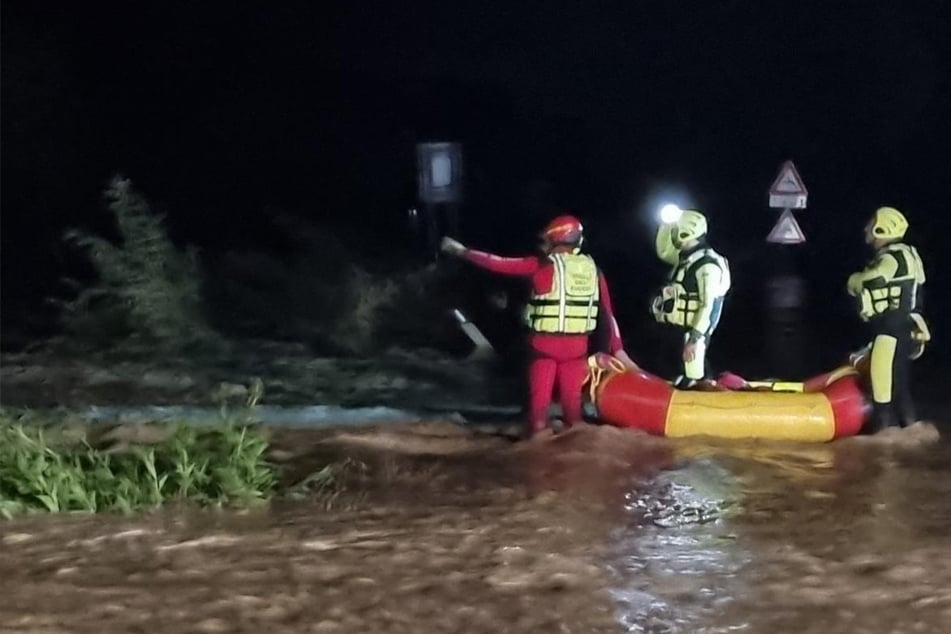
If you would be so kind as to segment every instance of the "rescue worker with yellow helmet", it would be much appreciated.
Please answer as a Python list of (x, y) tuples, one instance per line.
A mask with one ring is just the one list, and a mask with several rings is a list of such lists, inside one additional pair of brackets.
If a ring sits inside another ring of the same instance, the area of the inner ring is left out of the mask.
[(847, 291), (858, 300), (860, 317), (870, 325), (873, 338), (871, 343), (869, 370), (874, 409), (865, 431), (872, 433), (891, 426), (907, 426), (916, 420), (910, 392), (909, 372), (911, 360), (921, 355), (924, 345), (930, 338), (927, 325), (920, 313), (920, 289), (926, 280), (924, 267), (917, 250), (904, 241), (909, 222), (900, 211), (892, 207), (878, 208), (865, 228), (865, 242), (875, 249), (875, 256), (866, 268), (848, 277)]
[(705, 216), (699, 211), (690, 209), (684, 210), (675, 209), (675, 220), (664, 218), (655, 238), (655, 246), (658, 257), (672, 266), (666, 284), (652, 302), (652, 312), (656, 321), (676, 327), (683, 331), (682, 373), (672, 383), (679, 389), (689, 389), (708, 376), (706, 354), (711, 337), (718, 325), (726, 295), (732, 285), (728, 261), (708, 245), (707, 238), (708, 224)]

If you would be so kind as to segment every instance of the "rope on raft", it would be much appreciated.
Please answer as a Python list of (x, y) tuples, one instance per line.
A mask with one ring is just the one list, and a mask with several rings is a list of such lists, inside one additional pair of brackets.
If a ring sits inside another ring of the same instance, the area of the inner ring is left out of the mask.
[[(614, 373), (623, 373), (626, 369), (625, 365), (618, 358), (605, 354), (600, 355), (593, 355), (588, 358), (588, 374), (583, 384), (588, 386), (588, 392), (591, 402), (595, 404), (598, 387), (601, 383), (605, 373), (609, 372)], [(602, 367), (601, 362), (606, 360), (608, 368)]]

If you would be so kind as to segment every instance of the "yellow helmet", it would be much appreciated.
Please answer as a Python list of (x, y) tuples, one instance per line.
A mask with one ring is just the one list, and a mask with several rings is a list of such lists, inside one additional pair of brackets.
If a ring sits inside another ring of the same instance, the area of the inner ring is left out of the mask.
[(898, 210), (892, 207), (882, 207), (877, 209), (872, 220), (871, 227), (871, 234), (875, 238), (886, 240), (900, 239), (903, 238), (908, 228), (908, 222), (904, 215)]
[(708, 229), (706, 217), (700, 212), (695, 210), (687, 209), (682, 214), (676, 223), (673, 236), (673, 240), (676, 245), (680, 245), (690, 241), (698, 239), (706, 235)]

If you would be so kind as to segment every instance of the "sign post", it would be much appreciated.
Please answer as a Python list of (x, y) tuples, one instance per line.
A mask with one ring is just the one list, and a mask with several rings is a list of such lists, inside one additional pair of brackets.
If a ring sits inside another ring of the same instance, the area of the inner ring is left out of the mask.
[(777, 266), (767, 283), (768, 311), (768, 339), (767, 346), (772, 366), (778, 370), (799, 374), (802, 370), (802, 354), (804, 347), (801, 325), (801, 311), (806, 293), (804, 280), (797, 273), (788, 247), (806, 242), (806, 238), (792, 211), (806, 209), (808, 192), (801, 177), (792, 161), (786, 161), (782, 165), (768, 192), (770, 208), (783, 210), (766, 239), (768, 243), (780, 245)]
[(445, 142), (425, 142), (416, 144), (418, 197), (425, 207), (425, 216), (426, 242), (431, 252), (438, 258), (440, 237), (445, 234), (460, 240), (459, 229), (458, 206), (462, 198), (462, 148), (459, 143)]
[[(439, 243), (442, 235), (460, 239), (459, 206), (462, 199), (463, 164), (461, 144), (452, 142), (422, 142), (416, 144), (418, 199), (424, 204), (424, 217), (421, 222), (419, 211), (414, 207), (409, 212), (410, 225), (415, 230), (424, 232), (427, 249), (436, 260), (440, 259)], [(495, 349), (475, 324), (470, 321), (459, 309), (453, 309), (452, 313), (459, 326), (475, 346), (469, 360), (477, 361), (495, 358)], [(458, 265), (450, 262), (449, 267)]]

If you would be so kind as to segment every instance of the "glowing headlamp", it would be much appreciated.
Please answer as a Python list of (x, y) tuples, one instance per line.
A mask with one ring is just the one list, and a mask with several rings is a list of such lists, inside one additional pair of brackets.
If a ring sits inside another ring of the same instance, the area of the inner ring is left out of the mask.
[(660, 221), (665, 224), (674, 223), (678, 221), (682, 215), (683, 211), (678, 205), (670, 203), (664, 205), (660, 210)]

